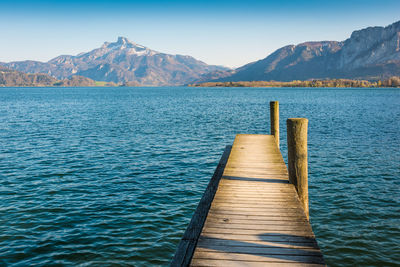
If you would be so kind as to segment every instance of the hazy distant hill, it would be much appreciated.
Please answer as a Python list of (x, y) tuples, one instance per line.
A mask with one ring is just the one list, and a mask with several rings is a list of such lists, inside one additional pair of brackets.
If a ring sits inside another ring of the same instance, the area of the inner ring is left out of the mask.
[(73, 75), (81, 75), (99, 81), (106, 81), (118, 83), (135, 82), (139, 84), (156, 86), (165, 85), (178, 85), (187, 83), (199, 78), (203, 74), (218, 70), (227, 70), (227, 68), (208, 65), (189, 56), (177, 55), (171, 55), (158, 52), (134, 43), (123, 37), (119, 37), (117, 42), (111, 43), (106, 42), (101, 47), (86, 53), (82, 53), (76, 56), (71, 56), (65, 55), (57, 57), (47, 62), (27, 61), (1, 63), (6, 67), (28, 73), (45, 73), (60, 79), (68, 78)]
[[(75, 75), (68, 78), (69, 79), (58, 80), (46, 74), (37, 73), (33, 74), (25, 73), (19, 71), (11, 70), (5, 67), (0, 66), (0, 86), (9, 87), (16, 87), (14, 86), (23, 87), (27, 87), (50, 86), (67, 86), (65, 87), (76, 86), (82, 87), (89, 86), (97, 86), (96, 82), (89, 78)], [(110, 83), (109, 86), (113, 86)]]
[(385, 78), (392, 76), (400, 76), (400, 21), (386, 27), (371, 27), (361, 30), (353, 32), (350, 38), (342, 42), (331, 41), (313, 42), (308, 42), (297, 45), (289, 45), (279, 49), (264, 59), (245, 65), (227, 74), (227, 72), (216, 72), (204, 76), (196, 82), (217, 81), (254, 81), (269, 80), (284, 81), (313, 79), (336, 78), (366, 79)]
[(28, 74), (13, 70), (8, 69), (4, 67), (0, 66), (0, 86), (52, 86), (58, 80), (46, 74)]

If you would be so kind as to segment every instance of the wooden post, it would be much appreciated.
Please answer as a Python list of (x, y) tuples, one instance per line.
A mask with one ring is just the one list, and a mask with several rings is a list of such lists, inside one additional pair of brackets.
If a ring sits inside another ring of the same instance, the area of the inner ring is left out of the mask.
[(270, 101), (270, 115), (271, 131), (271, 135), (273, 135), (277, 144), (278, 148), (279, 148), (280, 143), (279, 138), (279, 102), (277, 101)]
[(288, 153), (288, 161), (289, 179), (290, 183), (294, 184), (298, 193), (299, 198), (305, 213), (308, 220), (309, 218), (308, 186), (308, 174), (307, 151), (307, 134), (308, 120), (304, 118), (289, 118), (287, 121), (287, 131)]

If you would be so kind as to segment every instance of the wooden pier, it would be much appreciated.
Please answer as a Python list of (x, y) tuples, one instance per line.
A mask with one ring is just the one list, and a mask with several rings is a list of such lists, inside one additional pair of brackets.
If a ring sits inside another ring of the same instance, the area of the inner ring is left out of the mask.
[[(289, 182), (289, 174), (274, 136), (266, 135), (238, 134), (235, 139), (232, 147), (227, 147), (215, 172), (176, 251), (170, 266), (325, 266), (324, 260), (313, 233), (308, 218), (308, 187), (296, 180), (303, 177), (291, 177)], [(298, 176), (304, 170), (304, 157), (296, 155), (292, 164)], [(307, 169), (305, 154), (305, 172)], [(305, 194), (307, 202), (305, 206), (304, 201)]]

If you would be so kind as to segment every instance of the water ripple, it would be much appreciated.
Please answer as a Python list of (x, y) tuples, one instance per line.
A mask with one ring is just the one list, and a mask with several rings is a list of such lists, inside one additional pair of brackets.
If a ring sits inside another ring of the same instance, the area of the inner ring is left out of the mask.
[(277, 99), (281, 105), (281, 152), (286, 155), (285, 117), (307, 117), (309, 121), (309, 170), (311, 223), (329, 266), (386, 266), (398, 264), (400, 260), (394, 250), (398, 246), (400, 233), (400, 135), (400, 107), (400, 95), (398, 90), (384, 89), (347, 89), (197, 88), (1, 88), (0, 96), (0, 266), (64, 265), (79, 266), (163, 266), (168, 264), (226, 145), (231, 144), (236, 133), (268, 133), (268, 101)]

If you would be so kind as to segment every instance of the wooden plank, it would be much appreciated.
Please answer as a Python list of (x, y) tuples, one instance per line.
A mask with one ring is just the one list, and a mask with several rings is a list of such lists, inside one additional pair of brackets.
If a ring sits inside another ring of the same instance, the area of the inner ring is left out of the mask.
[(313, 241), (295, 242), (281, 242), (277, 243), (277, 242), (262, 241), (258, 240), (249, 241), (241, 240), (243, 241), (221, 239), (201, 236), (198, 242), (199, 245), (204, 246), (211, 246), (215, 245), (220, 246), (241, 246), (254, 247), (275, 246), (278, 244), (279, 247), (287, 248), (306, 249), (319, 249), (317, 243)]
[[(305, 231), (311, 232), (311, 227), (303, 223), (304, 224), (253, 224), (237, 223), (235, 224), (218, 221), (219, 222), (211, 221), (207, 220), (204, 227), (207, 229), (220, 228), (225, 229), (227, 228), (231, 230), (259, 230), (264, 232), (267, 231), (269, 232), (274, 231), (290, 231), (307, 232)], [(243, 231), (240, 233), (244, 233)]]
[(323, 264), (324, 262), (322, 255), (319, 252), (319, 255), (295, 255), (273, 254), (260, 254), (250, 253), (252, 254), (225, 252), (220, 252), (202, 251), (196, 249), (193, 258), (198, 259), (204, 259), (231, 260), (251, 262), (253, 261), (260, 262), (266, 262), (264, 263), (273, 262), (283, 262), (288, 263), (292, 262), (297, 263), (310, 263)]
[(278, 193), (287, 195), (287, 193), (291, 194), (295, 192), (290, 188), (270, 188), (265, 190), (264, 191), (262, 187), (260, 188), (253, 188), (255, 189), (244, 187), (241, 190), (240, 187), (225, 186), (224, 188), (221, 188), (221, 194), (235, 194), (250, 195), (254, 195), (254, 193), (260, 194), (267, 195), (274, 194), (278, 194)]
[(240, 212), (242, 211), (246, 213), (250, 212), (267, 211), (273, 211), (294, 212), (300, 212), (302, 213), (303, 211), (298, 209), (298, 205), (297, 208), (294, 203), (292, 206), (285, 205), (279, 204), (281, 205), (247, 205), (247, 207), (243, 207), (243, 205), (223, 204), (213, 204), (210, 209), (217, 211), (217, 210), (236, 211)]
[[(272, 190), (267, 190), (267, 192), (262, 191), (258, 190), (250, 190), (244, 189), (244, 191), (236, 190), (232, 189), (228, 189), (223, 191), (218, 194), (218, 197), (233, 198), (237, 197), (240, 198), (248, 199), (250, 200), (256, 198), (261, 200), (264, 199), (280, 199), (285, 200), (286, 196), (295, 194), (296, 193), (291, 190), (278, 190), (280, 189)], [(289, 198), (289, 199), (294, 201), (295, 198)]]
[(217, 197), (219, 198), (214, 198), (215, 203), (223, 203), (227, 204), (232, 203), (239, 204), (260, 205), (267, 204), (271, 205), (280, 204), (287, 204), (291, 203), (295, 204), (296, 202), (292, 199), (283, 199), (285, 198), (280, 199), (268, 197), (269, 198), (263, 198), (259, 200), (261, 201), (257, 201), (257, 199), (239, 198), (227, 198)]
[[(267, 193), (271, 191), (289, 191), (293, 192), (295, 189), (292, 187), (288, 187), (287, 184), (286, 180), (282, 181), (284, 179), (255, 179), (250, 181), (259, 183), (259, 187), (254, 184), (246, 183), (248, 181), (244, 180), (241, 181), (244, 181), (243, 186), (239, 186), (235, 184), (231, 183), (224, 183), (219, 187), (221, 192), (222, 190), (227, 192), (232, 191), (244, 192), (248, 191), (252, 192), (257, 191), (265, 192)], [(265, 183), (270, 183), (274, 185), (269, 186)]]
[(267, 208), (269, 209), (263, 208), (245, 208), (225, 207), (212, 207), (209, 211), (214, 213), (235, 214), (239, 214), (260, 215), (272, 214), (283, 215), (293, 215), (297, 214), (301, 216), (303, 213), (303, 211), (295, 208), (288, 208), (284, 207), (278, 208)]
[(209, 211), (209, 215), (214, 214), (235, 215), (239, 215), (260, 216), (284, 216), (289, 217), (298, 216), (302, 216), (304, 215), (304, 211), (297, 209), (293, 210), (293, 209), (290, 210), (282, 208), (280, 209), (268, 209), (264, 210), (256, 209), (234, 209), (218, 208), (212, 207)]
[(279, 164), (274, 165), (270, 164), (271, 165), (267, 167), (265, 163), (241, 163), (243, 164), (230, 165), (230, 166), (226, 171), (225, 173), (233, 172), (238, 173), (243, 172), (247, 174), (249, 172), (257, 173), (257, 171), (264, 174), (270, 174), (268, 173), (275, 174), (273, 173), (280, 174), (287, 174), (287, 170), (280, 168)]
[[(287, 179), (287, 175), (270, 175), (261, 178), (247, 177), (233, 177), (225, 178), (221, 180), (221, 186), (234, 186), (239, 187), (243, 186), (250, 187), (262, 187), (266, 188), (273, 187), (286, 187), (289, 183)], [(242, 182), (239, 186), (236, 181), (238, 181), (238, 180)], [(245, 179), (242, 178), (247, 178)]]
[(259, 194), (259, 197), (254, 194), (237, 193), (233, 193), (229, 194), (222, 193), (218, 195), (218, 199), (235, 199), (235, 201), (242, 199), (242, 200), (246, 200), (253, 201), (257, 199), (264, 201), (265, 200), (278, 200), (285, 201), (283, 200), (292, 201), (296, 201), (296, 199), (288, 197), (287, 198), (285, 197), (289, 194), (282, 192), (270, 192), (272, 193), (263, 194)]
[(287, 248), (274, 245), (275, 246), (266, 246), (268, 245), (261, 246), (257, 246), (251, 247), (243, 245), (232, 246), (209, 244), (204, 244), (206, 248), (202, 247), (203, 243), (198, 243), (198, 247), (197, 251), (202, 252), (220, 252), (235, 253), (257, 255), (287, 255), (310, 256), (320, 256), (319, 249), (299, 248)]
[[(250, 266), (250, 264), (254, 267), (264, 267), (266, 266), (265, 262), (246, 262), (230, 260), (207, 259), (194, 259), (191, 264), (191, 266), (202, 267), (208, 266), (213, 267), (227, 267), (225, 266), (233, 267), (237, 267)], [(301, 263), (290, 263), (286, 262), (282, 263), (276, 262), (269, 262), (268, 265), (270, 267), (304, 267), (308, 266), (313, 267), (325, 266), (325, 264), (321, 264)]]
[(267, 231), (269, 235), (270, 234), (278, 234), (295, 235), (312, 237), (314, 236), (312, 232), (307, 229), (303, 231), (299, 231), (295, 229), (287, 230), (280, 230), (282, 229), (274, 230), (265, 231), (254, 229), (233, 229), (219, 228), (207, 227), (203, 229), (203, 233), (213, 233), (222, 234), (243, 235), (250, 235), (261, 236)]
[(291, 201), (290, 200), (296, 201), (291, 198), (285, 198), (286, 194), (272, 193), (271, 194), (263, 195), (262, 196), (258, 198), (254, 195), (234, 194), (224, 194), (220, 196), (216, 196), (219, 197), (216, 199), (229, 199), (242, 200), (246, 200), (253, 201), (258, 199), (263, 201), (266, 200), (282, 200), (281, 202), (285, 200)]
[(252, 181), (257, 182), (260, 180), (253, 180), (256, 179), (278, 179), (282, 179), (282, 176), (286, 176), (289, 175), (285, 172), (281, 171), (271, 170), (260, 172), (255, 172), (251, 173), (251, 177), (249, 171), (243, 170), (245, 171), (228, 171), (224, 174), (233, 177), (237, 177), (229, 179), (232, 180)]
[(284, 204), (285, 208), (292, 209), (298, 209), (298, 207), (295, 202), (272, 202), (252, 203), (250, 204), (234, 202), (230, 203), (228, 202), (218, 201), (212, 204), (213, 207), (232, 208), (244, 208), (249, 209), (253, 208), (268, 209), (280, 209)]
[(316, 243), (314, 236), (309, 236), (303, 235), (305, 236), (292, 235), (285, 233), (266, 233), (259, 235), (232, 234), (210, 233), (202, 233), (200, 238), (211, 238), (215, 240), (227, 240), (250, 241), (260, 241), (273, 242), (278, 245), (281, 243), (289, 244), (304, 243), (310, 242), (311, 243)]
[(308, 221), (302, 220), (296, 220), (292, 221), (288, 220), (281, 220), (282, 216), (277, 220), (257, 220), (245, 219), (229, 218), (221, 217), (213, 216), (215, 217), (211, 217), (207, 218), (207, 222), (217, 222), (221, 223), (238, 224), (257, 225), (302, 225)]
[(258, 199), (263, 200), (273, 200), (271, 199), (279, 200), (283, 200), (287, 199), (285, 197), (287, 194), (280, 192), (272, 192), (268, 194), (260, 194), (258, 197), (253, 194), (236, 193), (226, 194), (225, 193), (223, 194), (218, 195), (218, 199), (225, 199), (229, 198), (233, 199), (254, 200)]
[(299, 220), (307, 222), (306, 218), (303, 217), (303, 214), (282, 215), (274, 214), (263, 214), (262, 216), (258, 215), (244, 214), (233, 214), (213, 213), (209, 213), (209, 217), (207, 218), (213, 218), (234, 219), (246, 219), (256, 221), (267, 221), (280, 220), (285, 221), (283, 220), (299, 221)]
[[(282, 190), (282, 189), (286, 190), (290, 190), (292, 191), (296, 189), (292, 186), (288, 186), (289, 184), (287, 181), (282, 178), (278, 178), (266, 179), (260, 178), (249, 180), (244, 179), (240, 178), (233, 178), (234, 181), (230, 181), (226, 180), (222, 181), (220, 186), (219, 187), (222, 191), (223, 187), (225, 191), (225, 189), (235, 189), (242, 190), (246, 189), (257, 190), (271, 190), (269, 189), (276, 190), (274, 189)], [(240, 184), (239, 186), (237, 181), (241, 181), (241, 186)]]

